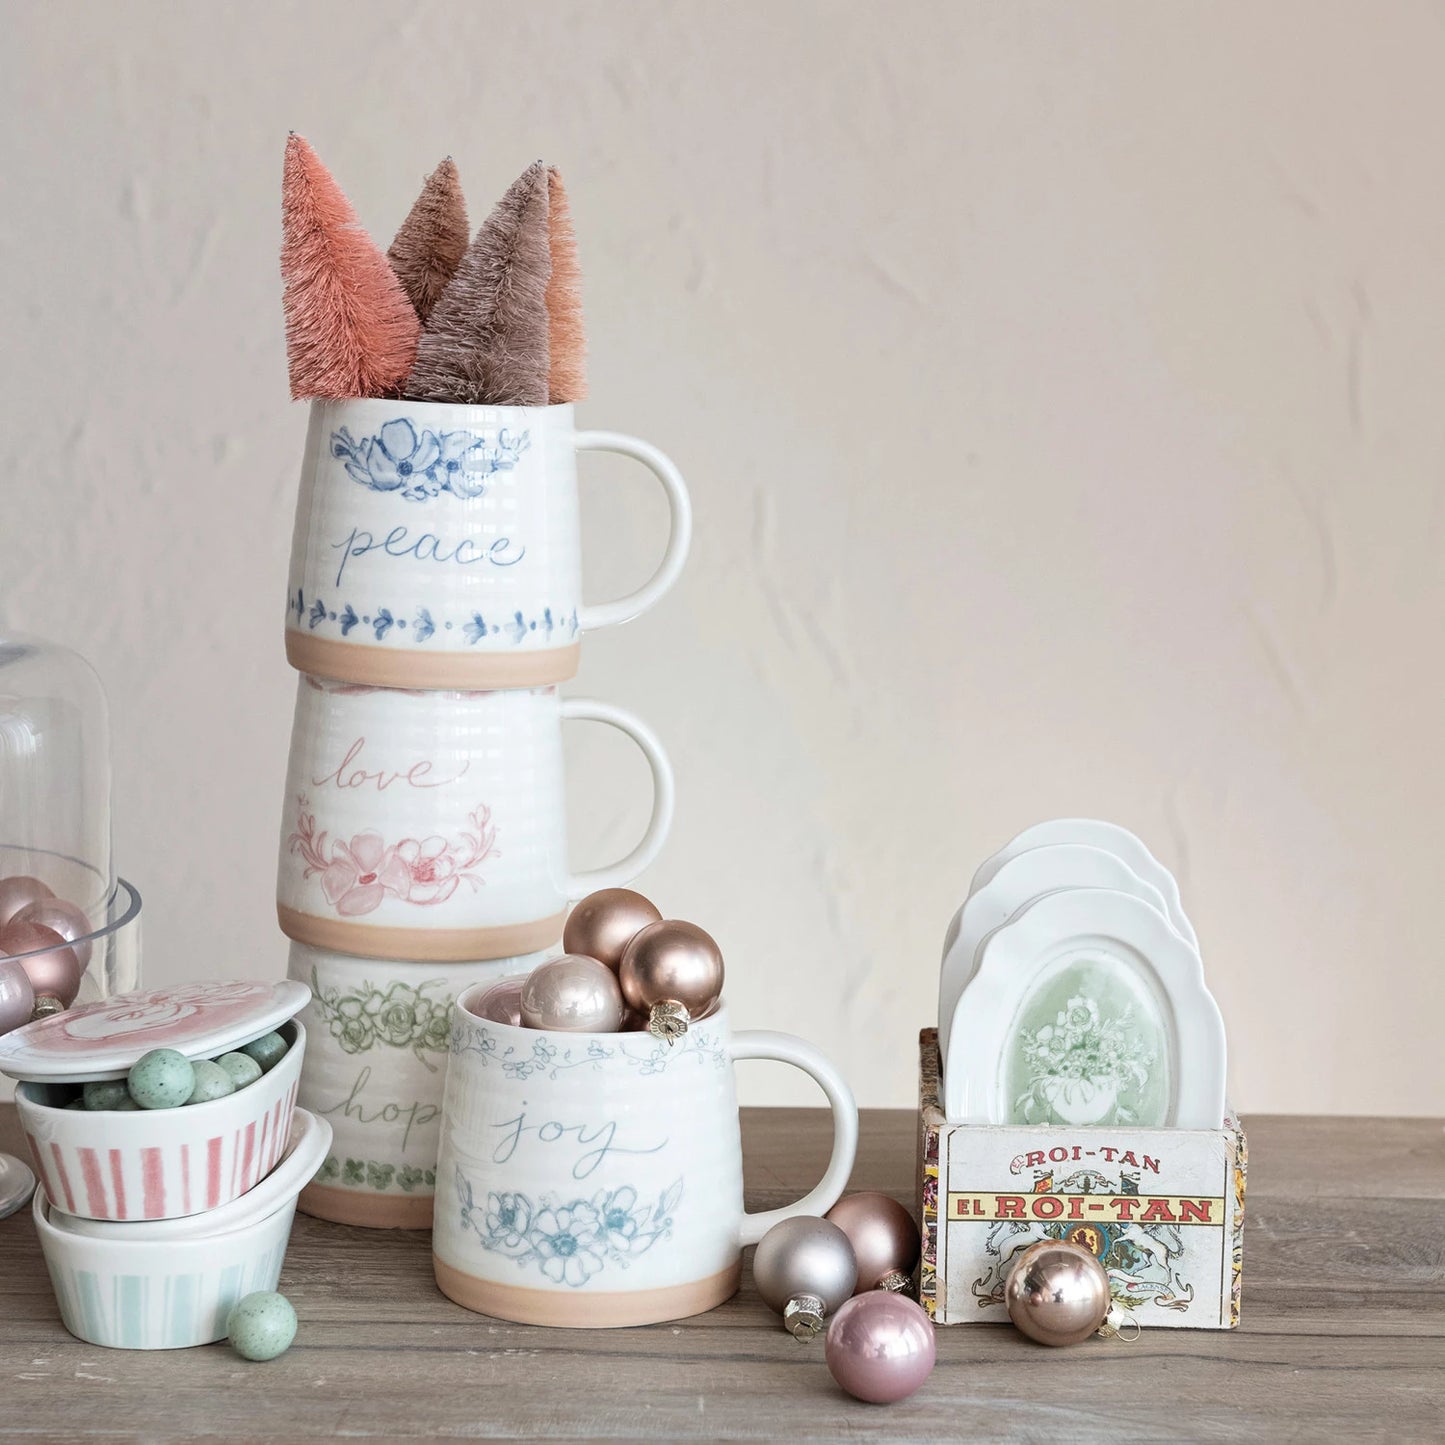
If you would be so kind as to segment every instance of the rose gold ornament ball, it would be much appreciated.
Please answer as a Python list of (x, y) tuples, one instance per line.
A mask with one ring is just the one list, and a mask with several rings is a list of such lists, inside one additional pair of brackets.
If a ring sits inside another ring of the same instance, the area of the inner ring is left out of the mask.
[(83, 971), (75, 952), (57, 932), (38, 924), (12, 922), (0, 929), (0, 956), (14, 957), (30, 978), (36, 998), (52, 997), (67, 1009), (78, 993)]
[(1107, 1316), (1111, 1301), (1108, 1274), (1098, 1259), (1087, 1249), (1061, 1241), (1044, 1240), (1031, 1246), (1020, 1255), (1005, 1283), (1005, 1301), (1011, 1320), (1026, 1336), (1044, 1345), (1061, 1346), (1079, 1343), (1097, 1332)]
[(85, 912), (73, 903), (58, 897), (39, 899), (18, 910), (12, 921), (34, 923), (53, 930), (74, 948), (83, 971), (91, 961), (93, 944), (88, 939), (94, 930)]
[(702, 929), (686, 921), (668, 920), (650, 924), (633, 938), (624, 952), (619, 973), (623, 994), (630, 1008), (645, 1012), (660, 1002), (674, 1001), (682, 1005), (693, 1020), (709, 1011), (720, 995), (724, 979), (723, 957), (714, 939)]
[(908, 1288), (910, 1276), (920, 1254), (920, 1233), (909, 1211), (891, 1196), (878, 1192), (859, 1192), (840, 1199), (824, 1216), (842, 1229), (852, 1243), (858, 1266), (857, 1292), (882, 1288), (900, 1290)]
[(594, 892), (577, 903), (566, 921), (562, 942), (566, 953), (593, 957), (617, 973), (626, 947), (641, 930), (663, 918), (659, 909), (641, 894), (625, 888), (612, 888)]
[(616, 976), (605, 965), (590, 957), (565, 954), (540, 965), (525, 979), (520, 996), (521, 1021), (524, 1027), (549, 1031), (606, 1033), (619, 1031), (624, 1015), (623, 1000)]
[(26, 875), (14, 875), (0, 879), (0, 928), (12, 921), (16, 914), (31, 903), (54, 897), (53, 890), (39, 879)]

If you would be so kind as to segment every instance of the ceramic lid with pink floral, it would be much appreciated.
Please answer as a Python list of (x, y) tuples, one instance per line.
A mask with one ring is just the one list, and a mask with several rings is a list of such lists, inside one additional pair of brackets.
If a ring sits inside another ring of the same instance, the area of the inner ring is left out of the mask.
[(211, 1057), (265, 1034), (296, 1015), (311, 999), (310, 989), (301, 982), (286, 980), (278, 982), (242, 981), (185, 983), (122, 994), (45, 1017), (0, 1038), (0, 1072), (21, 1080), (61, 1082), (122, 1077), (142, 1054), (157, 1048), (171, 1048), (190, 1057)]

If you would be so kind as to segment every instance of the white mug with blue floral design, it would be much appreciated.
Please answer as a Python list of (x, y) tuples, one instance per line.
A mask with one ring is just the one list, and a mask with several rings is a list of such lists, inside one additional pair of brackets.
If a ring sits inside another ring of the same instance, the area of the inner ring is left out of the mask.
[(529, 972), (555, 950), (544, 950), (517, 957), (441, 964), (357, 958), (292, 942), (287, 976), (309, 985), (312, 999), (300, 1015), (309, 1036), (297, 1093), (300, 1106), (331, 1124), (332, 1142), (321, 1169), (299, 1198), (302, 1212), (344, 1224), (376, 1228), (430, 1228), (453, 999), (472, 984), (490, 985), (502, 979)]
[[(452, 962), (509, 957), (547, 947), (560, 937), (567, 903), (597, 889), (624, 885), (636, 878), (661, 849), (673, 816), (673, 778), (666, 754), (652, 731), (633, 714), (596, 700), (559, 697), (555, 687), (478, 692), (398, 690), (303, 677), (298, 686), (278, 870), (277, 899), (281, 928), (290, 938), (317, 947), (370, 958)], [(597, 721), (618, 729), (638, 745), (654, 782), (651, 815), (641, 840), (627, 856), (608, 867), (572, 873), (568, 862), (561, 725), (568, 720)]]
[[(742, 1250), (784, 1217), (823, 1214), (840, 1197), (853, 1166), (858, 1116), (848, 1085), (822, 1055), (798, 1038), (769, 1031), (731, 1032), (725, 1005), (693, 1026), (671, 1047), (643, 1032), (608, 1034), (548, 1033), (481, 1020), (468, 1010), (483, 990), (475, 987), (459, 996), (454, 1013), (437, 1172), (433, 1241), (434, 1271), (441, 1291), (465, 1308), (520, 1323), (607, 1328), (681, 1318), (714, 1308), (738, 1289)], [(794, 1204), (758, 1213), (745, 1212), (734, 1064), (745, 1059), (773, 1059), (800, 1067), (822, 1086), (832, 1110), (833, 1150), (817, 1187)]]
[[(383, 399), (313, 402), (302, 470), (288, 584), (286, 632), (288, 660), (302, 672), (348, 681), (407, 688), (517, 688), (566, 680), (577, 671), (580, 634), (633, 619), (657, 602), (681, 574), (691, 538), (691, 509), (684, 481), (672, 462), (654, 446), (623, 434), (576, 430), (571, 404), (542, 407), (470, 406)], [(591, 607), (582, 601), (577, 452), (617, 452), (642, 462), (662, 483), (672, 522), (662, 560), (650, 580), (627, 597)]]

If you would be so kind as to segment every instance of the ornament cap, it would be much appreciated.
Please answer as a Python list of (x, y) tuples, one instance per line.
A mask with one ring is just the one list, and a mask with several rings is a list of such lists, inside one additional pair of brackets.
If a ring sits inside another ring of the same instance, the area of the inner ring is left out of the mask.
[(1138, 1339), (1142, 1329), (1137, 1319), (1128, 1311), (1119, 1305), (1115, 1304), (1110, 1307), (1103, 1323), (1098, 1327), (1097, 1335), (1106, 1339), (1118, 1338), (1128, 1344)]
[(892, 1270), (881, 1277), (875, 1286), (876, 1289), (892, 1293), (911, 1294), (913, 1287), (913, 1280), (909, 1274), (901, 1270)]
[(671, 1045), (687, 1033), (691, 1021), (688, 1009), (678, 1000), (665, 999), (653, 1004), (649, 1012), (647, 1028), (649, 1033)]
[(36, 997), (32, 1017), (32, 1021), (50, 1016), (64, 1011), (65, 1007), (58, 997), (51, 995), (40, 995)]
[(824, 1302), (819, 1296), (803, 1293), (792, 1297), (785, 1307), (783, 1314), (784, 1325), (795, 1338), (802, 1340), (814, 1338), (823, 1329), (826, 1307)]

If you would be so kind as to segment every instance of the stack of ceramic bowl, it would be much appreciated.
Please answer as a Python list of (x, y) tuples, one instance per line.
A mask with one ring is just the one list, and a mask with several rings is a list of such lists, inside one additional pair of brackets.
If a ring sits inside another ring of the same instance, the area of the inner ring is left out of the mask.
[[(615, 706), (557, 695), (577, 667), (582, 633), (638, 616), (670, 587), (684, 563), (691, 532), (685, 484), (667, 458), (646, 443), (612, 433), (575, 431), (572, 406), (513, 407), (360, 400), (312, 404), (287, 594), (287, 654), (299, 677), (278, 871), (278, 919), (291, 941), (290, 976), (309, 985), (312, 1044), (301, 1080), (301, 1102), (334, 1125), (335, 1146), (300, 1206), (318, 1217), (373, 1227), (430, 1227), (451, 1002), (464, 987), (524, 972), (556, 949), (569, 900), (634, 879), (659, 851), (670, 825), (673, 791), (667, 755), (645, 724)], [(651, 581), (626, 599), (593, 608), (582, 604), (576, 454), (587, 449), (618, 452), (644, 462), (664, 486), (672, 534)], [(648, 761), (653, 785), (652, 817), (638, 846), (613, 867), (574, 875), (567, 863), (561, 723), (573, 719), (603, 722), (631, 736)]]
[(980, 867), (945, 939), (939, 999), (939, 1041), (945, 1112), (951, 1122), (993, 1125), (1137, 1126), (1218, 1129), (1225, 1114), (1225, 1034), (1219, 1010), (1206, 986), (1197, 937), (1183, 909), (1177, 881), (1136, 836), (1115, 824), (1067, 818), (1039, 825), (1019, 835)]
[[(287, 982), (196, 983), (119, 995), (39, 1020), (0, 1039), (0, 1069), (20, 1081), (15, 1100), (39, 1181), (33, 1204), (34, 1220), (64, 1323), (72, 1334), (95, 1345), (162, 1350), (208, 1343), (225, 1336), (229, 1310), (247, 1292), (276, 1289), (299, 1193), (330, 1150), (331, 1126), (294, 1105), (306, 1047), (306, 1029), (295, 1017), (309, 998), (305, 988)], [(287, 1044), (286, 1053), (250, 1084), (208, 1102), (153, 1109), (85, 1108), (78, 1103), (83, 1083), (124, 1079), (137, 1060), (153, 1049), (171, 1049), (199, 1061), (237, 1050), (276, 1031)]]

